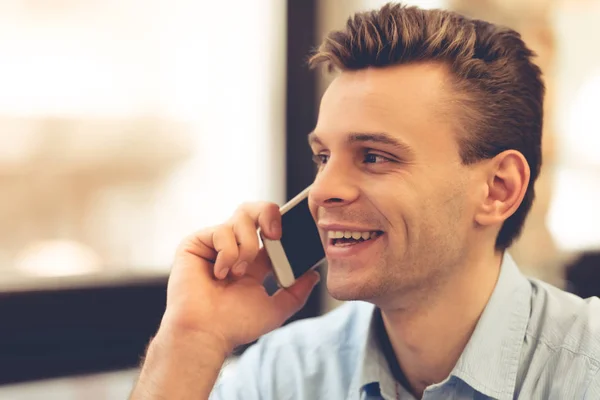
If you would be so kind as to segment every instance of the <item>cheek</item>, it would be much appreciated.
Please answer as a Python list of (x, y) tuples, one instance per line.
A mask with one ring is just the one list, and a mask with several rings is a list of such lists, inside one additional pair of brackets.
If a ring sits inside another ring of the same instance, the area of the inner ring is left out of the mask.
[(317, 204), (313, 201), (311, 199), (309, 195), (308, 203), (309, 209), (312, 216), (315, 221), (315, 223), (318, 219), (318, 208)]
[(389, 185), (386, 190), (389, 195), (389, 199), (384, 207), (386, 211), (385, 215), (392, 227), (396, 237), (409, 242), (418, 242), (424, 237), (430, 236), (432, 230), (439, 229), (439, 225), (444, 223), (444, 218), (441, 214), (445, 214), (444, 210), (447, 206), (441, 198), (439, 193), (433, 185), (425, 185), (423, 181), (419, 184), (407, 181), (393, 185)]
[(438, 197), (432, 207), (435, 207), (435, 220), (431, 222), (442, 235), (448, 235), (457, 238), (461, 237), (467, 224), (469, 202), (468, 198), (469, 194), (462, 190), (460, 184), (452, 187), (447, 187), (444, 192), (438, 193)]
[(406, 188), (406, 185), (396, 182), (390, 182), (389, 184), (378, 187), (376, 192), (371, 192), (378, 194), (369, 196), (372, 207), (377, 211), (382, 224), (382, 228), (390, 233), (390, 239), (396, 240), (407, 235), (407, 229), (419, 219), (414, 216), (418, 215), (419, 211), (416, 207), (419, 203), (415, 198), (414, 193)]

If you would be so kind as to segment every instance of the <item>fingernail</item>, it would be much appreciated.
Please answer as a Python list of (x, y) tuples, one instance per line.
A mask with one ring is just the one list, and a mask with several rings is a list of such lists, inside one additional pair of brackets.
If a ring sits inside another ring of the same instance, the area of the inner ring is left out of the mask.
[(321, 279), (321, 276), (319, 272), (315, 271), (314, 270), (314, 275), (316, 275), (316, 279), (315, 284), (319, 283)]
[(270, 226), (270, 230), (271, 234), (277, 235), (279, 231), (279, 222), (275, 220), (271, 222)]
[(233, 271), (235, 274), (240, 275), (244, 274), (245, 271), (248, 264), (246, 261), (243, 261), (234, 266)]

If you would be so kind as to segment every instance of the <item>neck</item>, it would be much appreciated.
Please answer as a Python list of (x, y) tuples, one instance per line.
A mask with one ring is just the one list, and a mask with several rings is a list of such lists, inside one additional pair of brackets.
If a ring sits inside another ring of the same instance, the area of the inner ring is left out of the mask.
[(494, 253), (487, 256), (474, 258), (458, 268), (455, 275), (436, 288), (431, 288), (426, 298), (415, 305), (404, 307), (381, 308), (384, 324), (399, 364), (412, 392), (420, 398), (426, 387), (432, 384), (441, 382), (448, 377), (467, 344), (484, 309), (492, 293), (499, 275), (502, 253)]

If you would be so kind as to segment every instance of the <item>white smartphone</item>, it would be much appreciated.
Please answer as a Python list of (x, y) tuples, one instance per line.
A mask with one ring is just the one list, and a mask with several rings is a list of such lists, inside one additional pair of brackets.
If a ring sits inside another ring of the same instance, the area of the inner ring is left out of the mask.
[(271, 261), (275, 277), (279, 285), (285, 288), (289, 287), (301, 276), (308, 271), (318, 267), (325, 259), (325, 253), (317, 227), (313, 219), (308, 206), (308, 199), (310, 186), (280, 208), (282, 216), (282, 236), (280, 240), (271, 240), (266, 238), (261, 234), (262, 241)]

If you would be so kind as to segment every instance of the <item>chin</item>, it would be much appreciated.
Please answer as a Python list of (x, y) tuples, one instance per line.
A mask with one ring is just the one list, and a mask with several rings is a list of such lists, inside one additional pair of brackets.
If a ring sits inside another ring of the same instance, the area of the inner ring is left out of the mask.
[(365, 301), (369, 301), (380, 296), (381, 288), (379, 285), (373, 285), (362, 280), (350, 277), (341, 277), (328, 275), (327, 280), (327, 289), (330, 296), (335, 299), (341, 301), (351, 301), (356, 300)]

